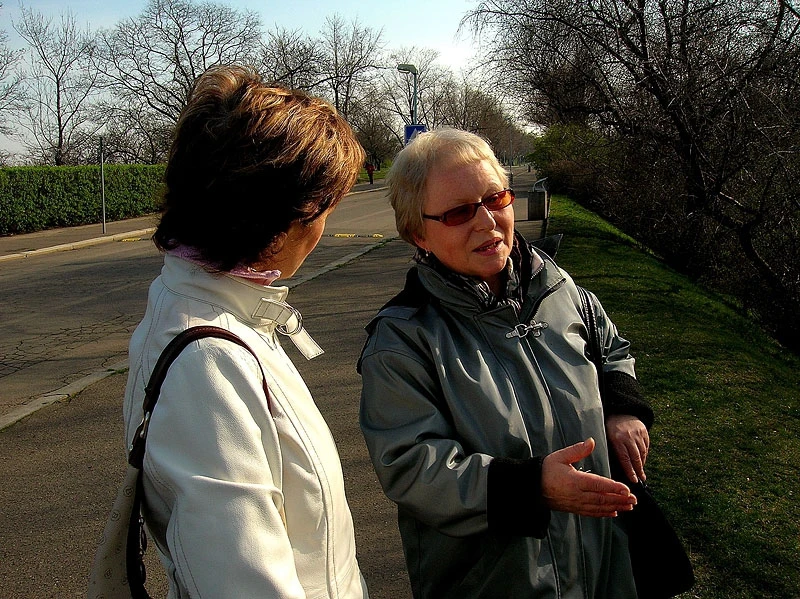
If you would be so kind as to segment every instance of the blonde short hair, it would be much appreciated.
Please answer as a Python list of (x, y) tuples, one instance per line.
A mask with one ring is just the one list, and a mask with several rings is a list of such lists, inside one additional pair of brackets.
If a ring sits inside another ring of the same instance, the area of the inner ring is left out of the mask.
[(423, 216), (423, 207), (426, 197), (426, 186), (429, 175), (437, 168), (463, 165), (478, 161), (488, 161), (494, 169), (504, 187), (508, 187), (508, 176), (486, 140), (475, 134), (463, 130), (447, 128), (434, 130), (416, 135), (406, 147), (398, 153), (387, 176), (390, 203), (394, 209), (397, 229), (401, 237), (412, 245), (416, 245), (416, 239), (423, 237), (424, 225)]

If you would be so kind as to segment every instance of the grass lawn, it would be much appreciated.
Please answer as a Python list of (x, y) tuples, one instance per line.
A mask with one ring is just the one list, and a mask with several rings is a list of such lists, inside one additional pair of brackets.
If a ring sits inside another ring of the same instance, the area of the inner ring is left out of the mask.
[(800, 599), (800, 358), (782, 348), (722, 297), (703, 290), (664, 265), (610, 225), (565, 198), (556, 195), (552, 203), (548, 233), (565, 233), (557, 261), (581, 284), (596, 293), (625, 338), (631, 341), (638, 377), (657, 416), (651, 435), (651, 454), (647, 464), (648, 482), (687, 546), (697, 577), (697, 586), (681, 597), (709, 599)]

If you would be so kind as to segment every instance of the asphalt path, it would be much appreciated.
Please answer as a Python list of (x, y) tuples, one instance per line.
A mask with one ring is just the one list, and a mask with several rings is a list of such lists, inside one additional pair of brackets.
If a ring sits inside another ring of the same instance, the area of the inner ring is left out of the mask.
[[(93, 280), (95, 293), (127, 319), (110, 323), (91, 340), (70, 349), (71, 338), (80, 327), (72, 323), (65, 334), (50, 340), (54, 348), (65, 346), (40, 362), (5, 375), (0, 371), (0, 394), (6, 394), (5, 381), (23, 371), (32, 372), (31, 385), (54, 370), (65, 370), (61, 362), (83, 363), (72, 354), (83, 352), (104, 363), (95, 373), (83, 368), (68, 385), (47, 391), (54, 398), (0, 429), (0, 598), (35, 597), (83, 597), (95, 547), (124, 470), (121, 405), (126, 380), (123, 354), (118, 347), (141, 316), (143, 304), (131, 313), (117, 303), (123, 295), (146, 297), (146, 283), (131, 281), (131, 272), (122, 272), (117, 293), (103, 296), (106, 279), (126, 262), (119, 258), (112, 268), (92, 279), (90, 266), (80, 267), (89, 289)], [(396, 508), (380, 491), (357, 424), (360, 381), (354, 366), (366, 335), (362, 329), (379, 307), (399, 290), (411, 261), (412, 249), (397, 237), (392, 223), (386, 228), (387, 205), (379, 193), (369, 194), (372, 206), (349, 195), (329, 219), (324, 238), (291, 283), (290, 303), (301, 311), (307, 328), (327, 353), (306, 362), (289, 343), (284, 344), (304, 377), (332, 431), (342, 460), (347, 493), (355, 523), (358, 557), (373, 598), (400, 599), (411, 597), (396, 522)], [(13, 240), (0, 238), (0, 307), (6, 320), (7, 305), (12, 305), (18, 330), (58, 314), (84, 323), (93, 313), (77, 301), (64, 303), (56, 288), (39, 292), (48, 277), (61, 268), (42, 261), (51, 254), (47, 242), (26, 235)], [(161, 261), (155, 253), (151, 272), (148, 228), (139, 221), (117, 225), (103, 236), (104, 245), (142, 244), (142, 254), (133, 260), (147, 263), (144, 270), (151, 280)], [(16, 299), (5, 292), (7, 272), (24, 266), (31, 276), (30, 285), (18, 287)], [(148, 554), (151, 590), (155, 596), (165, 596), (165, 582), (152, 550)], [(526, 204), (517, 200), (517, 228), (530, 237), (537, 235), (537, 224), (526, 220)], [(86, 251), (96, 236), (69, 231), (80, 238), (63, 242), (80, 244), (67, 253)], [(0, 364), (9, 363), (5, 332), (0, 329)], [(518, 174), (517, 190), (523, 191), (534, 181)], [(43, 396), (29, 391), (24, 403), (33, 404)]]
[[(94, 550), (124, 470), (124, 449), (122, 443), (121, 405), (126, 379), (125, 373), (117, 373), (92, 384), (78, 394), (45, 407), (0, 432), (0, 566), (0, 597), (83, 597)], [(330, 271), (291, 290), (289, 301), (303, 313), (306, 326), (327, 353), (311, 361), (305, 361), (288, 342), (284, 344), (306, 381), (334, 435), (343, 465), (347, 495), (354, 518), (359, 561), (374, 598), (401, 599), (410, 595), (396, 523), (396, 510), (380, 491), (356, 422), (361, 381), (354, 368), (364, 337), (363, 326), (401, 284), (412, 252), (403, 241), (393, 240), (344, 267)], [(156, 596), (166, 595), (163, 577), (151, 549), (148, 569)]]
[[(70, 396), (90, 383), (127, 367), (127, 344), (131, 333), (142, 316), (148, 287), (161, 268), (162, 258), (150, 239), (155, 219), (146, 217), (124, 222), (108, 224), (106, 236), (97, 225), (0, 238), (0, 425), (1, 429), (41, 407)], [(323, 239), (295, 277), (282, 282), (290, 287), (295, 287), (329, 269), (338, 267), (397, 234), (384, 190), (367, 187), (346, 197), (329, 219)]]

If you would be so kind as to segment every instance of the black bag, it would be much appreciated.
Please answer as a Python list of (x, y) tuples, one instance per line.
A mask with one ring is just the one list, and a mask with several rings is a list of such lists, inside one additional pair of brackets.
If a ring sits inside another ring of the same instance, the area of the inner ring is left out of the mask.
[(632, 484), (628, 481), (625, 481), (637, 498), (637, 505), (632, 511), (621, 514), (618, 519), (620, 525), (627, 534), (633, 572), (639, 599), (666, 599), (687, 591), (694, 585), (695, 580), (692, 566), (680, 540), (650, 491), (649, 487), (643, 483)]
[[(626, 484), (637, 498), (637, 505), (632, 511), (621, 513), (616, 520), (627, 534), (632, 568), (639, 599), (666, 599), (687, 591), (694, 585), (695, 579), (692, 565), (680, 540), (656, 501), (649, 488), (644, 482), (633, 484), (625, 476), (612, 448), (609, 452), (612, 479)], [(603, 357), (602, 346), (593, 305), (587, 291), (578, 285), (581, 301), (581, 315), (588, 330), (591, 356), (597, 370), (601, 395), (603, 392)]]

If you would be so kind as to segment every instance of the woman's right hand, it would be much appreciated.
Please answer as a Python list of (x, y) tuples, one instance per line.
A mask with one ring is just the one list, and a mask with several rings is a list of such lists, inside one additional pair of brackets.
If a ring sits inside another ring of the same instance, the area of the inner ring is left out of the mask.
[(589, 456), (595, 448), (595, 442), (593, 438), (551, 453), (544, 459), (542, 469), (542, 493), (550, 510), (569, 512), (590, 517), (616, 517), (619, 511), (631, 511), (636, 503), (636, 498), (626, 485), (608, 478), (576, 469), (573, 464)]

